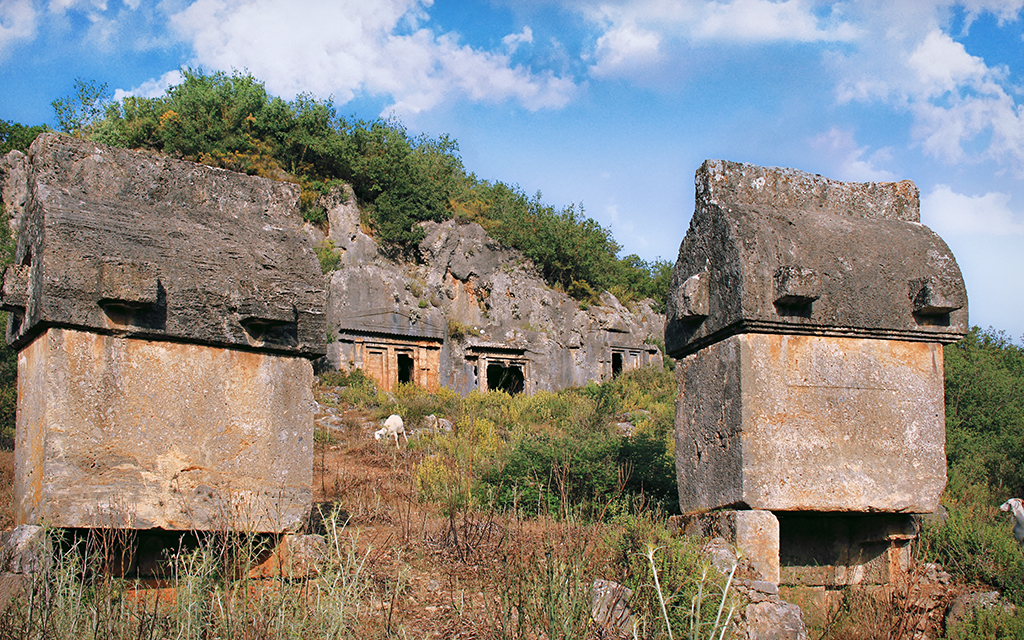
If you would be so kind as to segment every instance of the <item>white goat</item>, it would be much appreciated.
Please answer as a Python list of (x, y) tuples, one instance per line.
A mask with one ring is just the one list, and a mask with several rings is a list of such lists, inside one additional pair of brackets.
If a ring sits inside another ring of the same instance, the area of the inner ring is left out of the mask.
[(1019, 498), (1011, 498), (1005, 502), (1000, 506), (1000, 510), (1011, 512), (1013, 521), (1013, 534), (1019, 544), (1024, 545), (1024, 502)]
[(396, 444), (396, 448), (400, 448), (399, 443), (399, 434), (403, 435), (408, 446), (408, 439), (401, 416), (393, 414), (384, 421), (382, 428), (374, 433), (374, 437), (378, 442), (381, 438), (388, 437), (394, 437)]

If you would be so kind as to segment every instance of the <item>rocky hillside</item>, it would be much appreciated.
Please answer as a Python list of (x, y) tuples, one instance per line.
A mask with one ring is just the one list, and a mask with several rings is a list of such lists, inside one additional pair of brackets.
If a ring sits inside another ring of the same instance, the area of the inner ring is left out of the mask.
[[(364, 368), (387, 387), (397, 381), (416, 381), (428, 387), (445, 386), (466, 393), (474, 389), (497, 388), (513, 391), (553, 390), (597, 380), (643, 365), (663, 363), (659, 345), (664, 335), (664, 316), (654, 311), (650, 299), (626, 309), (612, 294), (603, 293), (599, 304), (585, 305), (546, 285), (528, 259), (495, 241), (478, 224), (460, 224), (454, 220), (420, 223), (426, 235), (420, 246), (421, 264), (395, 262), (385, 257), (360, 225), (360, 211), (350, 190), (338, 190), (323, 198), (321, 204), (327, 212), (328, 230), (308, 226), (312, 242), (335, 253), (337, 268), (329, 273), (327, 322), (332, 340), (327, 359), (332, 369)], [(382, 355), (375, 361), (369, 353), (376, 348)], [(403, 373), (404, 362), (415, 370)]]

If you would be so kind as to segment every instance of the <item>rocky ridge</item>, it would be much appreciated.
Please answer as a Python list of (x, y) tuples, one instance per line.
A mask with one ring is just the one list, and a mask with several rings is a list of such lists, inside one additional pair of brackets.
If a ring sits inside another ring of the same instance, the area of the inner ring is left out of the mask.
[(478, 223), (461, 224), (455, 220), (421, 223), (426, 236), (419, 246), (422, 264), (399, 263), (386, 258), (361, 226), (359, 209), (350, 189), (336, 190), (320, 201), (328, 213), (328, 232), (307, 225), (311, 241), (321, 247), (332, 246), (339, 258), (339, 267), (329, 274), (327, 322), (332, 341), (326, 359), (334, 370), (352, 367), (352, 357), (339, 346), (338, 338), (351, 334), (379, 334), (401, 339), (438, 341), (440, 348), (438, 372), (440, 384), (465, 392), (478, 388), (467, 369), (478, 352), (513, 354), (527, 364), (527, 391), (559, 389), (601, 379), (636, 366), (663, 363), (661, 352), (656, 346), (664, 334), (664, 316), (653, 309), (653, 301), (647, 299), (628, 308), (607, 291), (596, 305), (584, 305), (545, 284), (532, 263), (517, 251), (499, 244)]

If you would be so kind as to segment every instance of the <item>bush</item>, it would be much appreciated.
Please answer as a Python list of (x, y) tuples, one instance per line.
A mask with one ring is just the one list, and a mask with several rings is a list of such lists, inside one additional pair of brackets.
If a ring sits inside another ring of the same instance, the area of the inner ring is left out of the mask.
[(335, 247), (333, 240), (327, 239), (314, 248), (322, 269), (322, 274), (327, 274), (337, 269), (341, 260), (341, 254)]
[(980, 609), (972, 616), (948, 628), (946, 637), (950, 640), (1018, 640), (1024, 637), (1024, 615), (1019, 608), (1015, 611)]
[(1000, 490), (1004, 497), (1024, 494), (1024, 349), (1012, 343), (1004, 333), (974, 327), (963, 340), (945, 348), (945, 379), (947, 450), (950, 472)]
[(940, 526), (924, 526), (922, 532), (922, 553), (924, 557), (940, 563), (962, 582), (973, 583), (978, 582), (994, 586), (1002, 591), (1005, 598), (1018, 605), (1024, 605), (1024, 557), (1012, 533), (1008, 517), (994, 506), (986, 504), (976, 496), (967, 495), (955, 501), (947, 493), (946, 504), (949, 518)]
[(39, 126), (27, 126), (8, 121), (0, 120), (0, 156), (5, 155), (13, 150), (25, 151), (34, 139), (40, 134), (49, 130), (47, 126), (43, 125)]

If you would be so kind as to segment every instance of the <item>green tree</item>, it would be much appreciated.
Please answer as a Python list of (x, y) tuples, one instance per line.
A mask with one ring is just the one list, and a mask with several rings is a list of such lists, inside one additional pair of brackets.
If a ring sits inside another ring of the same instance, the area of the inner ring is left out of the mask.
[(8, 121), (0, 120), (0, 156), (4, 155), (13, 150), (26, 150), (33, 140), (40, 134), (49, 130), (45, 125), (33, 126), (26, 126), (21, 124)]
[(945, 347), (945, 376), (947, 452), (951, 475), (958, 475), (972, 483), (985, 485), (1007, 496), (1024, 494), (1024, 349), (1011, 341), (1005, 333), (973, 327), (961, 342)]
[(97, 84), (94, 80), (87, 81), (80, 78), (75, 80), (75, 95), (57, 99), (51, 102), (60, 131), (78, 136), (83, 136), (87, 135), (92, 126), (99, 121), (106, 111), (106, 104), (110, 101), (111, 95), (106, 83)]

